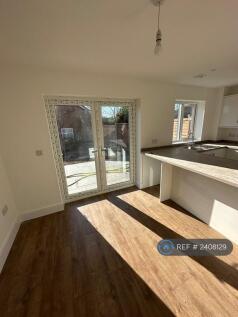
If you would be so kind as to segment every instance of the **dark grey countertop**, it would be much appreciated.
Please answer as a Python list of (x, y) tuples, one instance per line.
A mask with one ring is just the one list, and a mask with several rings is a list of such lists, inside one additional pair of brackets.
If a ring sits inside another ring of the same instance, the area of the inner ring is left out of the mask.
[[(147, 151), (145, 152), (148, 153), (152, 153), (156, 155), (165, 156), (167, 157), (179, 159), (187, 161), (201, 163), (206, 164), (223, 167), (234, 169), (238, 169), (238, 161), (236, 160), (225, 158), (212, 156), (204, 154), (205, 151), (203, 151), (192, 149), (188, 149), (186, 145), (172, 145), (174, 146), (163, 147)], [(233, 147), (236, 145), (228, 143), (219, 142), (217, 143), (212, 143), (212, 144), (216, 144), (220, 146), (229, 147), (229, 146)], [(200, 143), (203, 144), (211, 144), (210, 142), (206, 142), (204, 143)], [(237, 151), (238, 149), (238, 143), (237, 145)], [(208, 151), (210, 150), (206, 150), (206, 152)]]
[[(200, 151), (193, 149), (188, 149), (186, 145), (182, 145), (175, 145), (157, 148), (144, 151), (144, 154), (147, 156), (172, 165), (179, 167), (207, 176), (231, 185), (238, 187), (238, 160), (221, 157), (214, 156), (203, 153), (206, 151)], [(230, 148), (234, 150), (238, 150), (238, 143), (221, 141), (217, 142), (206, 142), (208, 141), (198, 144), (210, 144), (217, 145), (219, 149), (221, 147), (226, 147)]]
[[(208, 144), (206, 143), (217, 145), (215, 144), (219, 145), (234, 146), (238, 146), (238, 141), (234, 141), (220, 140), (216, 141), (210, 140), (205, 140), (203, 141), (196, 141), (195, 143), (196, 145), (203, 144)], [(175, 143), (173, 144), (160, 146), (147, 148), (143, 148), (142, 147), (141, 152), (146, 152), (151, 151), (168, 148), (182, 147), (186, 146), (186, 143)]]

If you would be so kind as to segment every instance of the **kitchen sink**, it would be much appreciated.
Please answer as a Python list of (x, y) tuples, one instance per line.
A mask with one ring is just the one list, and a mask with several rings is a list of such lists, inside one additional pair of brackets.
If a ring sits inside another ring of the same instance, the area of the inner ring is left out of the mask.
[(196, 145), (192, 147), (192, 150), (196, 150), (196, 151), (206, 155), (213, 156), (217, 157), (230, 159), (234, 160), (238, 160), (238, 148), (231, 148), (224, 145), (224, 146), (208, 144), (203, 144), (201, 145)]
[(212, 145), (208, 145), (204, 144), (205, 145), (198, 145), (192, 146), (192, 149), (199, 151), (205, 151), (210, 150), (217, 149), (217, 147)]

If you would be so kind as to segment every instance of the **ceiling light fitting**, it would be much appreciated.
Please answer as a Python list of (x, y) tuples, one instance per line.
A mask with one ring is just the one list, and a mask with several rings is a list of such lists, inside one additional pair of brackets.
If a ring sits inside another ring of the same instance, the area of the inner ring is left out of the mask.
[(160, 6), (163, 0), (151, 0), (152, 4), (157, 7), (158, 7), (158, 28), (156, 34), (156, 43), (154, 51), (155, 54), (158, 55), (160, 51), (161, 47), (162, 38), (162, 34), (159, 26), (160, 18)]

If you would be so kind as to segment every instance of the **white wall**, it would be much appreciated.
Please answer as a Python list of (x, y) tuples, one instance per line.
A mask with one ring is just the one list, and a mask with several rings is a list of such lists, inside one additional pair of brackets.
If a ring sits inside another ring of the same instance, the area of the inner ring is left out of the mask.
[(215, 90), (215, 89), (207, 91), (206, 100), (205, 112), (203, 129), (202, 140), (216, 140), (218, 136), (218, 129), (220, 118), (222, 112), (223, 102), (224, 92), (224, 88), (222, 88)]
[[(140, 98), (141, 112), (141, 130), (140, 134), (142, 147), (170, 144), (172, 136), (173, 104), (176, 99), (206, 100), (206, 106), (203, 139), (215, 139), (217, 132), (219, 98), (220, 90), (158, 83), (158, 82), (108, 76), (79, 73), (54, 72), (32, 69), (17, 68), (13, 69), (1, 69), (0, 80), (1, 109), (0, 126), (0, 134), (4, 158), (18, 209), (23, 213), (32, 211), (62, 203), (55, 168), (51, 147), (42, 94), (110, 97), (129, 98)], [(39, 157), (35, 156), (35, 149), (43, 149), (44, 156)], [(152, 144), (152, 139), (158, 139), (157, 143)]]
[[(18, 215), (12, 193), (11, 188), (7, 174), (1, 156), (0, 157), (0, 272), (4, 262), (10, 246), (11, 242), (10, 236), (18, 220)], [(4, 215), (2, 214), (2, 210), (6, 204), (8, 207), (8, 212)]]

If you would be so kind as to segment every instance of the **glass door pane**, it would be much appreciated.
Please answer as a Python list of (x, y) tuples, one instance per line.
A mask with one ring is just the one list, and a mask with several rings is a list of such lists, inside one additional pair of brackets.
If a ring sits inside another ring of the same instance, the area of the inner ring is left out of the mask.
[(66, 178), (68, 193), (70, 195), (97, 190), (98, 186), (96, 171), (94, 129), (92, 123), (93, 116), (92, 114), (93, 110), (91, 106), (86, 104), (82, 105), (72, 106), (68, 105), (64, 106), (55, 106), (57, 123), (59, 136), (63, 158), (63, 161)]
[(130, 181), (130, 140), (129, 117), (129, 107), (111, 104), (105, 104), (101, 106), (102, 127), (103, 131), (102, 153), (105, 161), (106, 185), (107, 186)]

